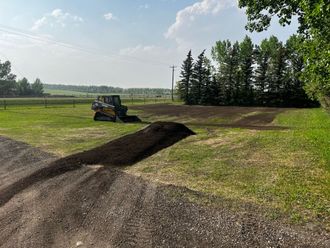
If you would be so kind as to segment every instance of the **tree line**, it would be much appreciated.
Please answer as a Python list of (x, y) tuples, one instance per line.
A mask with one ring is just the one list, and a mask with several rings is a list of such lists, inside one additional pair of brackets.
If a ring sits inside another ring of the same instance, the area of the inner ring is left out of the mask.
[(299, 47), (304, 58), (305, 65), (301, 77), (305, 82), (305, 89), (307, 93), (311, 98), (319, 100), (326, 107), (330, 107), (330, 18), (330, 7), (329, 0), (303, 0), (295, 1), (289, 0), (273, 1), (239, 0), (239, 7), (244, 8), (248, 18), (248, 22), (246, 26), (246, 30), (260, 32), (268, 29), (271, 24), (271, 20), (276, 16), (279, 23), (283, 26), (290, 25), (293, 18), (297, 18), (299, 25), (298, 32), (301, 36)]
[(136, 95), (140, 94), (140, 95), (144, 94), (149, 95), (168, 95), (171, 93), (170, 89), (156, 88), (128, 88), (126, 89), (118, 87), (106, 86), (105, 85), (101, 86), (95, 86), (89, 85), (91, 86), (72, 85), (52, 84), (51, 84), (45, 84), (45, 89), (62, 90), (74, 91), (88, 93), (112, 94), (132, 94)]
[(292, 35), (284, 45), (277, 37), (272, 36), (268, 39), (264, 39), (261, 43), (257, 45), (253, 43), (250, 37), (246, 36), (242, 42), (237, 41), (233, 43), (228, 40), (216, 42), (211, 52), (212, 60), (207, 58), (204, 50), (195, 61), (190, 50), (182, 65), (181, 72), (181, 79), (177, 85), (177, 90), (180, 97), (186, 104), (219, 105), (263, 106), (300, 107), (315, 106), (319, 104), (316, 101), (310, 100), (304, 90), (304, 84), (300, 77), (305, 67), (303, 55), (298, 47), (302, 41), (302, 37), (297, 35)]
[(40, 79), (36, 79), (33, 83), (31, 83), (25, 78), (18, 80), (16, 80), (16, 75), (14, 75), (11, 71), (11, 64), (9, 61), (5, 61), (2, 64), (0, 60), (0, 96), (3, 97), (27, 96), (42, 96), (44, 93), (43, 89), (43, 85)]

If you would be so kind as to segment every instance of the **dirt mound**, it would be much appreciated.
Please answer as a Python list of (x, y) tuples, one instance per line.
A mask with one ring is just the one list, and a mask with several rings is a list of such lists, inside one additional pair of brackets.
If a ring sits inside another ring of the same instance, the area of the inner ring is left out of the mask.
[(131, 165), (143, 159), (152, 155), (165, 148), (170, 146), (187, 137), (195, 133), (182, 124), (170, 122), (157, 122), (150, 125), (146, 128), (133, 134), (128, 135), (110, 142), (104, 145), (91, 150), (70, 156), (61, 160), (62, 163), (69, 164), (97, 164), (119, 166)]
[(69, 156), (58, 160), (50, 164), (50, 166), (43, 168), (5, 188), (0, 191), (0, 206), (2, 206), (10, 200), (15, 195), (25, 189), (38, 182), (61, 175), (67, 172), (76, 170), (81, 168), (85, 165), (123, 166), (128, 166), (140, 161), (145, 158), (150, 156), (165, 148), (170, 146), (183, 139), (195, 133), (182, 124), (170, 122), (157, 122), (150, 125), (146, 128), (137, 132), (112, 141), (94, 149)]

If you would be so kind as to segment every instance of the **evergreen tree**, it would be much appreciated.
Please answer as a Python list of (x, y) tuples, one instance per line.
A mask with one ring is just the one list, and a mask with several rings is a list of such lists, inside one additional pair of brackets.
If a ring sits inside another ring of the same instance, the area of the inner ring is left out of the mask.
[(210, 91), (209, 104), (212, 105), (223, 105), (223, 88), (220, 82), (215, 75), (213, 75), (211, 76), (210, 85)]
[(215, 91), (214, 86), (212, 83), (211, 76), (212, 78), (212, 73), (213, 69), (211, 65), (211, 61), (206, 57), (204, 57), (203, 66), (204, 67), (203, 74), (204, 72), (203, 77), (200, 104), (205, 105), (215, 105), (215, 103), (217, 96)]
[(270, 55), (270, 53), (268, 45), (268, 39), (263, 39), (260, 46), (256, 46), (255, 53), (257, 65), (255, 72), (256, 102), (259, 105), (265, 105), (267, 102), (268, 80), (267, 74), (268, 70)]
[(184, 61), (182, 66), (181, 69), (181, 80), (178, 85), (178, 93), (180, 97), (185, 103), (186, 104), (191, 104), (190, 93), (191, 84), (193, 67), (194, 63), (193, 62), (192, 54), (191, 50), (190, 50), (185, 61)]
[(239, 103), (243, 105), (252, 105), (253, 103), (253, 75), (254, 53), (254, 46), (251, 39), (247, 35), (244, 40), (240, 44), (240, 62), (241, 80), (240, 78), (241, 84), (241, 93), (240, 95), (241, 99), (239, 99)]
[(286, 59), (286, 52), (285, 48), (282, 43), (278, 41), (278, 40), (275, 36), (271, 36), (268, 42), (269, 49), (270, 53), (270, 60), (268, 70), (268, 78), (269, 83), (268, 94), (268, 104), (272, 106), (279, 106), (284, 104), (282, 97), (283, 93), (284, 86), (286, 81), (286, 66), (287, 68)]
[(202, 92), (203, 85), (204, 85), (206, 81), (205, 77), (209, 74), (207, 74), (207, 69), (205, 65), (205, 49), (198, 57), (198, 58), (196, 62), (193, 67), (192, 77), (191, 84), (191, 103), (194, 104), (201, 104)]

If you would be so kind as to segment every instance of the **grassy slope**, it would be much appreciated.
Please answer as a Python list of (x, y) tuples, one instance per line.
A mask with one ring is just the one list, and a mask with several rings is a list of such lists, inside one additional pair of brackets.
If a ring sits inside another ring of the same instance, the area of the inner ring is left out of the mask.
[[(293, 221), (308, 221), (328, 223), (330, 214), (329, 202), (330, 196), (330, 117), (320, 109), (302, 109), (281, 114), (274, 122), (291, 128), (287, 130), (265, 131), (257, 131), (237, 129), (191, 127), (199, 134), (187, 139), (127, 169), (131, 173), (142, 175), (153, 180), (180, 185), (233, 200), (246, 201), (269, 207), (271, 214), (275, 215), (283, 213), (288, 214)], [(26, 109), (18, 108), (0, 112), (0, 134), (24, 141), (59, 155), (66, 155), (96, 146), (109, 140), (142, 128), (143, 124), (132, 124), (126, 125), (111, 123), (93, 122), (89, 105), (77, 105), (77, 108), (34, 108)], [(160, 117), (150, 116), (146, 119), (152, 121)], [(278, 213), (272, 210), (277, 209)]]

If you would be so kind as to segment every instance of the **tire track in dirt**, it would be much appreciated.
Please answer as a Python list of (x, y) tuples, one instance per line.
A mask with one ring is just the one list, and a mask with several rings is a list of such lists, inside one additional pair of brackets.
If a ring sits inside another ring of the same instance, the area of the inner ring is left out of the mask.
[(124, 220), (125, 225), (123, 227), (120, 231), (120, 235), (117, 236), (114, 243), (114, 247), (152, 247), (152, 237), (153, 225), (151, 221), (152, 212), (154, 208), (154, 202), (156, 191), (156, 186), (152, 185), (144, 184), (141, 190), (139, 195), (138, 200), (135, 205), (135, 211), (131, 213), (126, 220)]

